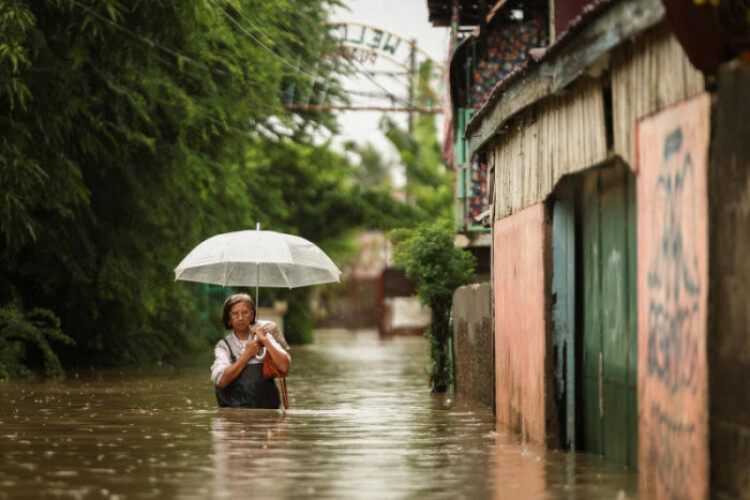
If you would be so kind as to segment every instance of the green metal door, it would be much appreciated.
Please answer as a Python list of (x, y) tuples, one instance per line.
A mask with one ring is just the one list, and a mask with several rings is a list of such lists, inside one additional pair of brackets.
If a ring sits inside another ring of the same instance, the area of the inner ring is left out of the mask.
[(635, 311), (636, 297), (636, 269), (634, 176), (623, 165), (618, 165), (597, 170), (584, 175), (581, 204), (582, 252), (582, 313), (581, 366), (579, 371), (581, 432), (583, 449), (601, 454), (618, 462), (635, 467), (637, 459), (637, 408), (636, 404), (637, 330)]
[(576, 413), (575, 344), (576, 318), (575, 314), (576, 296), (575, 193), (575, 183), (567, 178), (556, 191), (553, 212), (552, 235), (553, 257), (553, 277), (552, 282), (553, 304), (552, 310), (553, 324), (553, 343), (554, 351), (553, 374), (555, 381), (555, 393), (559, 410), (559, 426), (561, 430), (561, 441), (563, 446), (571, 450), (576, 450)]

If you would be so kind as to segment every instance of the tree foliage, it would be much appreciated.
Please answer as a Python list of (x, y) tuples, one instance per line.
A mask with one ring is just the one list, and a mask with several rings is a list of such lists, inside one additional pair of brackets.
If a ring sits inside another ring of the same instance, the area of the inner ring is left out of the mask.
[(317, 127), (333, 127), (332, 116), (323, 113), (285, 114), (282, 103), (302, 96), (314, 103), (322, 91), (339, 94), (334, 65), (321, 58), (331, 40), (323, 21), (333, 1), (165, 0), (0, 0), (0, 203), (0, 338), (15, 338), (33, 326), (41, 313), (60, 335), (33, 335), (44, 352), (40, 338), (71, 339), (76, 343), (61, 350), (65, 363), (115, 364), (163, 359), (205, 348), (207, 340), (194, 333), (208, 326), (200, 311), (200, 288), (173, 281), (173, 268), (194, 245), (216, 233), (253, 227), (258, 220), (267, 228), (308, 236), (327, 250), (335, 251), (340, 237), (357, 224), (370, 225), (402, 215), (401, 209), (350, 183), (351, 167), (324, 144), (316, 146), (310, 137)]
[[(403, 129), (392, 118), (384, 117), (381, 121), (381, 128), (389, 140), (399, 152), (401, 163), (406, 167), (406, 192), (408, 201), (433, 218), (446, 219), (451, 218), (452, 202), (452, 175), (443, 162), (433, 114), (420, 114), (415, 117), (413, 134)], [(431, 99), (423, 87), (419, 87), (416, 98), (417, 105), (430, 105)], [(433, 69), (428, 61), (420, 66), (421, 81), (428, 81)]]
[(389, 188), (391, 184), (391, 171), (393, 167), (392, 163), (383, 158), (382, 154), (373, 144), (368, 142), (361, 145), (351, 141), (344, 145), (347, 152), (351, 152), (358, 156), (360, 160), (358, 165), (353, 172), (353, 179), (356, 183), (365, 188)]
[(450, 318), (453, 292), (459, 287), (469, 282), (477, 262), (472, 255), (454, 246), (452, 231), (444, 224), (423, 224), (414, 229), (404, 229), (393, 231), (390, 236), (394, 244), (394, 259), (397, 266), (403, 268), (408, 278), (416, 283), (417, 295), (421, 303), (431, 308), (432, 320), (430, 329), (426, 335), (430, 342), (431, 356), (433, 363), (431, 376), (434, 392), (445, 392), (450, 384), (449, 348), (448, 341), (450, 334)]

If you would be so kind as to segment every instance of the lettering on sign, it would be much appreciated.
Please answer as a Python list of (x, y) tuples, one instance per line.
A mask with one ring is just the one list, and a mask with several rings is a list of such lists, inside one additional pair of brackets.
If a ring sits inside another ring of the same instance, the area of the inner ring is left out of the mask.
[[(359, 25), (340, 24), (336, 26), (334, 34), (342, 45), (348, 45), (365, 47), (371, 50), (380, 51), (395, 57), (397, 52), (401, 46), (401, 39), (398, 37), (384, 31), (371, 27)], [(408, 44), (404, 44), (406, 50), (408, 53)], [(404, 52), (404, 58), (409, 55)]]
[(362, 50), (350, 47), (341, 47), (338, 51), (338, 55), (346, 60), (351, 61), (362, 63), (366, 63), (375, 64), (378, 59), (377, 53)]
[(708, 414), (706, 344), (707, 326), (707, 213), (707, 165), (709, 110), (709, 97), (703, 94), (642, 120), (638, 125), (638, 328), (639, 466), (642, 496), (649, 498), (704, 498), (708, 490)]

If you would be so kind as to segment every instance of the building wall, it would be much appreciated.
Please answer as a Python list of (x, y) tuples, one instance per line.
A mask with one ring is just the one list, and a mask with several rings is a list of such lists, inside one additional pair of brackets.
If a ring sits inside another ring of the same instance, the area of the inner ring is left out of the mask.
[(493, 406), (494, 384), (493, 353), (491, 303), (491, 289), (489, 283), (462, 286), (454, 292), (452, 305), (453, 327), (453, 342), (456, 395), (469, 398), (488, 408)]
[(494, 164), (495, 197), (494, 202), (495, 219), (499, 219), (542, 201), (551, 193), (559, 180), (566, 174), (582, 170), (605, 160), (607, 156), (605, 119), (601, 84), (599, 80), (585, 79), (573, 85), (565, 95), (548, 97), (538, 106), (523, 112), (504, 134), (497, 137), (491, 150), (490, 164)]
[[(635, 129), (637, 120), (704, 91), (705, 84), (702, 74), (693, 68), (669, 27), (664, 22), (636, 39), (613, 50), (608, 63), (611, 71), (597, 78), (586, 76), (580, 78), (563, 94), (549, 96), (516, 116), (502, 134), (496, 136), (488, 151), (488, 163), (495, 168), (490, 182), (494, 182), (494, 220), (499, 219), (546, 199), (564, 175), (581, 171), (605, 161), (610, 153), (619, 154), (632, 169), (635, 162)], [(605, 101), (605, 87), (611, 87), (611, 103)], [(607, 61), (601, 61), (599, 67), (607, 67)], [(611, 105), (611, 116), (607, 110)]]
[(494, 231), (495, 385), (496, 416), (498, 423), (522, 435), (524, 439), (539, 443), (546, 443), (547, 426), (546, 399), (547, 379), (551, 374), (551, 370), (547, 369), (546, 348), (552, 344), (547, 341), (548, 318), (545, 253), (547, 241), (547, 224), (544, 204), (536, 204), (494, 223)]
[(640, 492), (648, 498), (706, 498), (708, 491), (708, 375), (706, 347), (708, 303), (707, 164), (710, 112), (710, 97), (705, 93), (639, 121), (637, 130), (638, 268), (638, 380)]
[(710, 468), (711, 496), (718, 498), (750, 498), (750, 266), (750, 152), (750, 123), (750, 102), (747, 98), (750, 85), (750, 64), (723, 67), (718, 76), (718, 101), (715, 120), (716, 129), (709, 172), (709, 270), (710, 274), (708, 344), (710, 411)]
[(622, 157), (632, 168), (635, 163), (635, 139), (636, 121), (667, 106), (672, 105), (703, 91), (705, 86), (702, 74), (693, 67), (669, 26), (665, 22), (639, 37), (632, 43), (627, 43), (614, 50), (611, 58), (612, 114), (614, 146), (614, 152)]

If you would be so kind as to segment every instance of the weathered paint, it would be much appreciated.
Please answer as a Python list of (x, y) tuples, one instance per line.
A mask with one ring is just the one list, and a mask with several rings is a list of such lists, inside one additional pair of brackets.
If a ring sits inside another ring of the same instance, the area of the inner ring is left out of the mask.
[(494, 228), (495, 346), (496, 398), (497, 422), (521, 433), (524, 439), (539, 443), (545, 443), (545, 341), (546, 331), (545, 308), (545, 276), (544, 253), (546, 234), (545, 209), (543, 204), (538, 204), (495, 222)]
[(603, 439), (605, 456), (624, 464), (636, 467), (635, 451), (637, 443), (637, 434), (630, 434), (634, 426), (630, 423), (637, 420), (635, 383), (636, 379), (635, 363), (630, 362), (637, 357), (637, 325), (630, 322), (630, 301), (636, 299), (630, 288), (630, 273), (635, 274), (635, 253), (630, 253), (630, 240), (635, 237), (628, 230), (629, 207), (635, 205), (635, 199), (629, 198), (629, 185), (634, 182), (634, 177), (623, 164), (618, 163), (615, 167), (601, 170), (600, 176), (601, 256), (601, 286), (602, 306), (601, 325), (603, 369), (602, 377), (604, 398)]
[(554, 357), (553, 370), (559, 407), (561, 411), (560, 419), (563, 432), (562, 441), (566, 448), (576, 450), (576, 433), (575, 420), (576, 404), (575, 375), (576, 365), (575, 361), (576, 303), (576, 284), (575, 201), (572, 181), (564, 182), (566, 188), (559, 199), (555, 200), (553, 215), (552, 245), (553, 249), (553, 275), (552, 282), (553, 304), (552, 312)]
[(579, 372), (581, 389), (580, 414), (582, 421), (582, 441), (583, 449), (600, 454), (604, 453), (602, 433), (603, 402), (602, 381), (603, 362), (601, 351), (601, 300), (600, 231), (601, 227), (599, 207), (599, 195), (598, 170), (584, 176), (582, 192), (582, 273), (582, 310), (581, 367)]
[(581, 195), (582, 268), (581, 305), (582, 324), (580, 381), (581, 395), (579, 408), (582, 448), (634, 468), (637, 462), (635, 451), (637, 442), (636, 413), (636, 327), (632, 314), (634, 301), (635, 247), (631, 216), (634, 203), (633, 176), (621, 161), (610, 166), (589, 172), (583, 176)]
[(650, 498), (706, 498), (708, 493), (708, 412), (706, 351), (708, 279), (707, 268), (707, 157), (709, 134), (709, 95), (703, 94), (638, 122), (637, 130), (638, 262), (638, 319), (639, 453), (640, 487), (642, 494)]
[(488, 282), (460, 287), (454, 292), (452, 304), (453, 330), (453, 346), (455, 373), (455, 391), (457, 396), (470, 398), (488, 408), (492, 408), (494, 395), (494, 373), (492, 362), (491, 290)]

